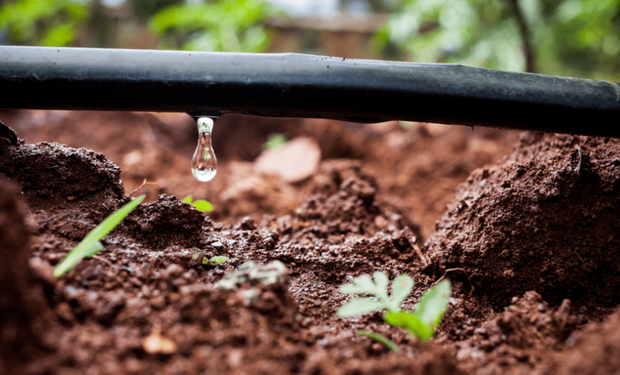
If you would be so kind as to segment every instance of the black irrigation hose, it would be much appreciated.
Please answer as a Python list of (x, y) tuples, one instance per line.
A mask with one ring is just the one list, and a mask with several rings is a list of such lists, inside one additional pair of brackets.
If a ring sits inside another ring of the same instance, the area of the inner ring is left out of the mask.
[(133, 50), (1, 46), (0, 51), (0, 108), (158, 111), (217, 116), (232, 113), (279, 117), (299, 117), (343, 119), (359, 122), (374, 122), (390, 120), (406, 120), (615, 137), (620, 137), (620, 83), (490, 70), (450, 64), (427, 64), (348, 59), (298, 54), (258, 54)]

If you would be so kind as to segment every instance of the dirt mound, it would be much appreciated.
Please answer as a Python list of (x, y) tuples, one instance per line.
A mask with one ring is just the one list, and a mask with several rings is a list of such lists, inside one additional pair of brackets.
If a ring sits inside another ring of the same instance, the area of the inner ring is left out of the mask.
[(436, 224), (437, 230), (426, 243), (436, 271), (441, 274), (449, 268), (465, 268), (477, 291), (497, 306), (505, 306), (511, 298), (528, 290), (537, 290), (549, 303), (558, 303), (566, 297), (578, 304), (597, 303), (606, 306), (615, 306), (620, 300), (617, 290), (620, 285), (620, 237), (616, 233), (620, 227), (620, 140), (559, 135), (533, 134), (525, 134), (511, 155), (495, 165), (476, 170), (459, 189), (447, 212)]
[(28, 262), (30, 255), (30, 250), (28, 246), (29, 234), (24, 222), (24, 208), (17, 186), (0, 175), (0, 300), (0, 373), (9, 373), (8, 367), (13, 367), (15, 356), (22, 357), (34, 340), (30, 327), (30, 318), (33, 314), (32, 307), (28, 303)]
[(160, 195), (156, 202), (139, 205), (125, 220), (123, 225), (127, 233), (139, 242), (157, 249), (163, 248), (173, 244), (185, 247), (199, 247), (202, 229), (206, 217), (191, 205), (173, 196)]
[(0, 374), (18, 374), (25, 373), (23, 363), (33, 359), (43, 350), (49, 350), (41, 339), (41, 331), (46, 329), (50, 312), (45, 301), (41, 279), (52, 280), (51, 268), (46, 268), (38, 258), (31, 258), (30, 231), (25, 223), (26, 208), (17, 185), (0, 174)]
[(35, 145), (27, 144), (17, 138), (12, 130), (0, 122), (0, 130), (3, 140), (0, 144), (0, 171), (20, 184), (23, 191), (27, 198), (37, 197), (49, 200), (71, 200), (88, 198), (92, 200), (94, 195), (99, 194), (120, 198), (124, 191), (120, 178), (120, 168), (107, 160), (103, 154), (82, 148), (76, 149), (55, 143), (42, 142)]
[(348, 160), (335, 160), (322, 163), (318, 175), (314, 178), (312, 194), (307, 197), (296, 212), (297, 216), (301, 221), (308, 222), (304, 231), (310, 230), (316, 236), (326, 237), (331, 235), (354, 234), (370, 236), (382, 230), (393, 231), (409, 227), (419, 236), (418, 226), (413, 223), (396, 205), (386, 200), (378, 199), (377, 184), (374, 178), (362, 171), (360, 162)]
[(456, 358), (470, 363), (464, 367), (476, 368), (479, 373), (490, 374), (503, 374), (509, 372), (515, 374), (530, 374), (534, 368), (546, 359), (546, 351), (550, 348), (561, 349), (566, 339), (577, 323), (577, 318), (570, 315), (570, 301), (566, 299), (558, 309), (550, 309), (547, 303), (543, 301), (538, 293), (530, 291), (521, 298), (514, 297), (511, 305), (507, 307), (503, 313), (475, 329), (470, 339), (456, 345), (460, 348)]
[(567, 344), (571, 347), (558, 355), (553, 359), (548, 367), (543, 373), (560, 375), (577, 374), (589, 375), (600, 374), (616, 374), (620, 368), (620, 310), (605, 319), (604, 323), (590, 324), (584, 331), (575, 333), (567, 340)]

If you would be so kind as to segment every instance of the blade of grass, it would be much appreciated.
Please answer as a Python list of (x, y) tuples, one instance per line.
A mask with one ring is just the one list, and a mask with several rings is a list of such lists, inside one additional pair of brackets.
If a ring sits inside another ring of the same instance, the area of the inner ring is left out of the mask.
[(97, 241), (85, 251), (84, 256), (89, 258), (96, 254), (104, 248), (101, 242)]
[(396, 353), (400, 353), (400, 350), (396, 344), (392, 341), (386, 337), (380, 334), (363, 330), (359, 330), (356, 332), (360, 335), (367, 337), (385, 345), (387, 347), (392, 351)]
[[(54, 276), (59, 277), (74, 267), (80, 260), (86, 256), (93, 256), (97, 251), (93, 252), (93, 246), (116, 227), (133, 209), (139, 205), (146, 195), (142, 195), (125, 205), (108, 217), (96, 227), (72, 250), (68, 254), (58, 265), (54, 271)], [(103, 248), (102, 246), (99, 251)]]

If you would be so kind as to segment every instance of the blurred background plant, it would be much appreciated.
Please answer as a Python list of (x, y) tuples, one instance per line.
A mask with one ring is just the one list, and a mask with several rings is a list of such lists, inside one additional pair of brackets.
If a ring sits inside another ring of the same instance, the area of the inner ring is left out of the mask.
[(0, 9), (0, 34), (5, 43), (17, 44), (53, 46), (63, 46), (72, 44), (80, 27), (88, 16), (88, 8), (86, 4), (75, 0), (42, 1), (36, 0), (21, 0), (19, 1), (3, 3)]
[(157, 35), (162, 36), (162, 47), (168, 49), (177, 49), (211, 51), (246, 52), (260, 52), (265, 51), (269, 43), (269, 34), (264, 24), (265, 20), (274, 14), (273, 7), (261, 0), (220, 0), (204, 3), (183, 3), (174, 5), (160, 11), (151, 18), (149, 24), (150, 29)]
[(184, 49), (193, 50), (259, 52), (305, 52), (353, 58), (372, 58), (426, 62), (444, 62), (499, 69), (612, 80), (620, 81), (620, 0), (247, 0), (16, 0), (3, 2), (0, 6), (0, 41), (6, 44), (63, 46), (67, 45), (101, 47)]
[(620, 64), (620, 0), (404, 0), (374, 37), (375, 47), (398, 58), (424, 62), (449, 62), (505, 70), (538, 72), (548, 74), (618, 79)]

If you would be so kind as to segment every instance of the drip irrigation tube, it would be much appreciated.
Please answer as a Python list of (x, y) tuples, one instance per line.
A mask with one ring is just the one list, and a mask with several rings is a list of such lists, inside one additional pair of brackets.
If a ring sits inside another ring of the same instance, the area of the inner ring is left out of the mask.
[(0, 107), (9, 108), (186, 112), (192, 115), (215, 116), (231, 113), (279, 117), (301, 117), (342, 119), (358, 122), (375, 122), (391, 120), (404, 120), (615, 137), (620, 137), (620, 83), (491, 70), (451, 64), (429, 64), (350, 59), (298, 54), (262, 54), (67, 48), (1, 46), (0, 51)]

